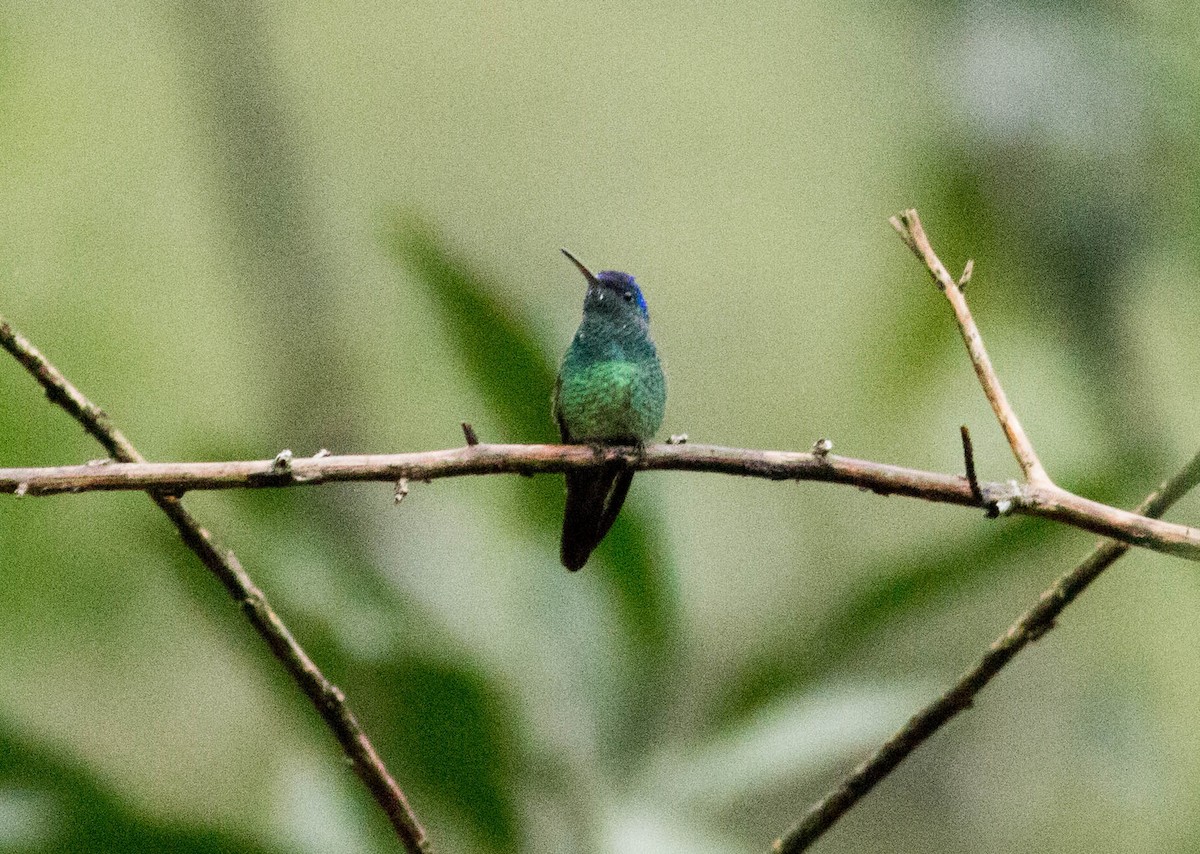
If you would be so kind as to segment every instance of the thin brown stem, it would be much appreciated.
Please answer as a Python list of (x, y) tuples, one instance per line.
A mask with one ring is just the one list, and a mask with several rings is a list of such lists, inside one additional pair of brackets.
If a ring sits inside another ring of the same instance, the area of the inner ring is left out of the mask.
[[(291, 633), (231, 550), (223, 549), (183, 505), (179, 497), (168, 492), (150, 490), (150, 497), (175, 525), (185, 543), (225, 587), (257, 631), (315, 707), (337, 739), (354, 770), (387, 815), (403, 845), (410, 854), (429, 852), (427, 835), (410, 806), (405, 795), (389, 772), (348, 704), (343, 692), (328, 680)], [(17, 359), (41, 384), (49, 399), (67, 411), (120, 462), (111, 466), (148, 465), (132, 443), (113, 425), (107, 414), (84, 396), (77, 388), (28, 341), (0, 316), (0, 345)]]
[(889, 220), (905, 243), (923, 263), (952, 306), (962, 336), (978, 379), (1028, 483), (1036, 487), (1050, 486), (1051, 482), (1005, 393), (989, 357), (968, 306), (962, 289), (970, 278), (973, 263), (969, 262), (961, 279), (956, 281), (933, 250), (916, 211), (910, 208)]
[[(970, 507), (981, 505), (967, 478), (824, 453), (740, 449), (696, 444), (650, 446), (643, 449), (612, 447), (598, 451), (588, 446), (481, 444), (444, 450), (382, 455), (321, 455), (305, 458), (281, 455), (269, 460), (201, 463), (115, 463), (64, 467), (0, 469), (0, 493), (31, 496), (98, 490), (141, 490), (179, 495), (189, 490), (302, 486), (343, 481), (412, 482), (467, 475), (553, 473), (618, 463), (635, 470), (675, 470), (729, 474), (775, 480), (810, 480), (845, 484), (885, 495), (893, 494)], [(1006, 512), (1038, 516), (1152, 550), (1200, 561), (1200, 529), (1153, 519), (1083, 498), (1056, 486), (1035, 487), (977, 481), (984, 505)]]
[[(979, 661), (940, 696), (913, 716), (866, 760), (809, 810), (773, 847), (780, 854), (796, 854), (805, 850), (818, 839), (844, 814), (926, 740), (956, 715), (970, 706), (982, 688), (1029, 643), (1038, 639), (1053, 627), (1058, 616), (1108, 567), (1129, 550), (1128, 544), (1110, 541), (1100, 542), (1084, 561), (1060, 578), (1002, 635), (993, 642)], [(1200, 482), (1200, 454), (1197, 454), (1181, 471), (1148, 496), (1136, 510), (1142, 515), (1155, 519)]]
[(975, 464), (973, 444), (968, 426), (964, 424), (960, 428), (960, 432), (964, 456), (965, 474), (972, 494), (982, 506), (983, 503), (983, 493), (979, 483)]

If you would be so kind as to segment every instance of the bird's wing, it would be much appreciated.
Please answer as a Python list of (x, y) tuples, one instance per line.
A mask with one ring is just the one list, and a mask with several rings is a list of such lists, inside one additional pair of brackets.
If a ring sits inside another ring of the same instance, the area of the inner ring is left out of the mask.
[(561, 440), (565, 444), (573, 444), (571, 437), (562, 414), (560, 399), (562, 381), (561, 376), (556, 377), (552, 400), (552, 410), (553, 416), (558, 426)]

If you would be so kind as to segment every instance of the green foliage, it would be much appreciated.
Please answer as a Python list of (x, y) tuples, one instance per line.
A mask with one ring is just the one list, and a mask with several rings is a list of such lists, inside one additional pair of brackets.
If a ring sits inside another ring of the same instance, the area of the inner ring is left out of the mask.
[[(889, 558), (882, 566), (867, 566), (862, 573), (869, 581), (839, 600), (817, 624), (787, 635), (786, 641), (766, 648), (733, 679), (711, 711), (708, 724), (715, 730), (728, 729), (773, 702), (812, 690), (818, 683), (854, 669), (854, 655), (870, 647), (885, 629), (903, 619), (949, 603), (973, 590), (986, 590), (1013, 560), (1039, 565), (1052, 545), (1070, 534), (1065, 527), (1027, 516), (997, 519), (984, 535), (952, 543), (944, 541), (902, 559)], [(1114, 460), (1110, 471), (1090, 472), (1078, 478), (1074, 488), (1096, 500), (1117, 505), (1133, 501), (1128, 488), (1117, 488), (1129, 479), (1125, 461)], [(1040, 584), (1044, 587), (1068, 568), (1049, 565), (1043, 568)], [(1019, 615), (1004, 615), (1010, 622)]]
[(1039, 520), (1024, 518), (1003, 521), (986, 536), (954, 544), (940, 543), (935, 550), (914, 555), (903, 561), (888, 561), (884, 567), (869, 567), (865, 575), (872, 580), (841, 600), (819, 623), (791, 636), (787, 642), (766, 649), (731, 683), (730, 690), (716, 707), (711, 722), (715, 728), (725, 728), (781, 697), (801, 694), (820, 681), (852, 669), (854, 654), (870, 646), (884, 629), (906, 615), (914, 615), (936, 603), (946, 604), (969, 588), (993, 581), (1003, 565), (1001, 558), (1018, 553), (1032, 555), (1062, 533), (1059, 527)]
[(516, 307), (502, 297), (507, 292), (501, 283), (453, 257), (446, 245), (432, 227), (413, 217), (399, 218), (387, 236), (392, 249), (434, 299), (455, 345), (455, 352), (483, 398), (505, 427), (506, 435), (493, 440), (513, 442), (552, 442), (558, 440), (550, 414), (550, 396), (555, 374), (553, 365)]
[(496, 852), (517, 851), (520, 838), (514, 795), (518, 775), (516, 739), (507, 703), (483, 675), (455, 663), (399, 656), (360, 673), (365, 717), (376, 723), (377, 747), (396, 760), (394, 771), (400, 779), (411, 782), (416, 792), (427, 790), (448, 806), (459, 825), (469, 828), (482, 848)]
[(182, 822), (157, 820), (129, 806), (117, 792), (89, 772), (85, 764), (71, 761), (23, 736), (10, 721), (0, 720), (0, 854), (58, 854), (106, 854), (113, 851), (175, 854), (267, 854), (275, 850), (219, 829), (219, 821), (208, 827), (188, 826)]

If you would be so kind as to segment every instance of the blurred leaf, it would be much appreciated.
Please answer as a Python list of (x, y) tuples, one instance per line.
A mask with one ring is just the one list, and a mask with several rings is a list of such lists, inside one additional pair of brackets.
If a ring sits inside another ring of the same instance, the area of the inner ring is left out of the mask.
[(399, 220), (391, 234), (391, 244), (398, 257), (410, 268), (438, 304), (444, 322), (455, 343), (458, 356), (481, 395), (510, 434), (496, 440), (518, 442), (558, 442), (550, 412), (550, 402), (556, 371), (527, 321), (502, 296), (506, 291), (502, 284), (453, 257), (447, 245), (431, 227), (415, 219)]
[(458, 665), (414, 657), (381, 663), (363, 678), (364, 719), (372, 721), (377, 743), (404, 784), (432, 791), (471, 828), (481, 845), (495, 852), (519, 850), (518, 819), (514, 801), (517, 734), (503, 697), (481, 674)]
[(139, 814), (87, 771), (19, 735), (9, 722), (0, 720), (0, 854), (39, 854), (43, 852), (70, 852), (74, 854), (99, 854), (103, 852), (162, 852), (166, 854), (221, 854), (225, 852), (266, 853), (274, 850), (216, 829), (170, 824)]
[[(499, 440), (527, 442), (558, 441), (550, 412), (550, 400), (556, 373), (554, 363), (532, 329), (532, 324), (503, 299), (506, 287), (453, 257), (439, 236), (418, 220), (400, 220), (389, 235), (393, 249), (431, 294), (455, 343), (457, 354), (487, 405), (507, 432)], [(653, 532), (657, 526), (636, 501), (628, 504), (597, 553), (600, 565), (591, 567), (605, 582), (619, 608), (638, 667), (630, 700), (636, 704), (632, 711), (644, 727), (625, 720), (619, 734), (632, 749), (651, 737), (651, 717), (664, 706), (662, 694), (646, 690), (647, 682), (655, 683), (674, 661), (679, 630), (679, 605), (670, 564), (655, 543)], [(509, 515), (531, 536), (556, 549), (563, 508), (563, 488), (558, 477), (540, 477), (521, 483), (518, 512)]]
[[(596, 553), (602, 559), (596, 570), (616, 590), (630, 622), (636, 627), (639, 651), (644, 654), (667, 656), (673, 654), (677, 636), (678, 591), (674, 573), (653, 570), (649, 568), (669, 566), (667, 557), (659, 546), (661, 539), (655, 532), (661, 520), (652, 518), (642, 508), (643, 501), (634, 501), (625, 507)], [(648, 673), (670, 665), (669, 659), (652, 664), (642, 657), (641, 665)], [(628, 560), (630, 555), (638, 556), (635, 561)]]
[(622, 854), (645, 851), (657, 854), (726, 854), (746, 849), (730, 838), (726, 829), (713, 827), (717, 822), (705, 822), (690, 815), (681, 815), (658, 804), (659, 791), (648, 793), (637, 793), (625, 799), (609, 811), (604, 829), (605, 845), (598, 849), (606, 854)]
[(717, 807), (760, 796), (763, 792), (781, 788), (802, 777), (854, 755), (891, 734), (918, 704), (928, 699), (931, 687), (912, 679), (856, 684), (838, 684), (800, 696), (786, 695), (755, 712), (726, 733), (700, 743), (685, 754), (664, 756), (647, 788), (656, 792), (669, 792), (683, 799)]
[[(556, 372), (529, 324), (498, 296), (506, 290), (498, 283), (453, 258), (438, 236), (427, 226), (414, 220), (399, 222), (391, 235), (392, 246), (400, 259), (411, 268), (433, 298), (454, 343), (456, 354), (490, 410), (507, 431), (503, 436), (482, 438), (505, 442), (555, 442), (559, 440), (551, 422), (550, 401)], [(557, 478), (537, 477), (525, 482), (517, 493), (522, 506), (516, 515), (525, 530), (531, 523), (538, 528), (531, 536), (545, 540), (557, 535), (562, 509), (562, 487)], [(634, 554), (631, 562), (636, 563), (639, 556)]]
[[(884, 569), (863, 571), (871, 580), (856, 593), (849, 594), (812, 630), (795, 633), (751, 663), (719, 702), (708, 723), (715, 729), (723, 729), (751, 714), (782, 694), (800, 692), (815, 682), (841, 672), (858, 651), (872, 643), (878, 632), (902, 617), (950, 597), (973, 585), (985, 583), (993, 576), (1006, 570), (1015, 555), (1035, 562), (1053, 540), (1072, 534), (1068, 527), (1029, 516), (997, 520), (987, 536), (975, 541), (933, 546), (931, 553), (891, 563)], [(1089, 474), (1071, 487), (1098, 501), (1136, 504), (1127, 481), (1119, 476), (1125, 471), (1123, 461), (1115, 459), (1113, 471)], [(1045, 586), (1072, 565), (1047, 565), (1039, 570), (1045, 575)], [(1019, 614), (1001, 615), (1005, 626)], [(1079, 560), (1087, 551), (1080, 549)]]
[(900, 560), (881, 571), (863, 570), (872, 580), (856, 593), (848, 594), (816, 627), (796, 634), (761, 656), (735, 681), (733, 690), (725, 697), (711, 722), (720, 729), (750, 714), (781, 694), (800, 692), (817, 681), (842, 670), (855, 653), (872, 642), (876, 633), (903, 615), (920, 610), (932, 602), (944, 599), (969, 584), (980, 582), (1001, 570), (1003, 559), (1017, 549), (1028, 550), (1049, 540), (1060, 526), (1039, 520), (1005, 520), (983, 540), (934, 549), (932, 555), (919, 555), (905, 562)]

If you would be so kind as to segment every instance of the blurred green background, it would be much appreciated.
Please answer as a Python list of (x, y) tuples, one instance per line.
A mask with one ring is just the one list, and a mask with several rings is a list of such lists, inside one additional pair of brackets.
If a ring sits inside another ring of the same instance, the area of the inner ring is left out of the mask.
[[(801, 450), (827, 435), (841, 454), (960, 472), (959, 423), (972, 425), (982, 477), (1003, 480), (1017, 473), (965, 359), (947, 308), (885, 220), (914, 204), (949, 267), (977, 259), (970, 298), (1003, 380), (1054, 478), (1093, 497), (1131, 505), (1197, 450), (1200, 229), (1200, 15), (1194, 4), (979, 2), (768, 4), (102, 3), (0, 3), (0, 309), (106, 411), (150, 459), (181, 460), (431, 449), (461, 445), (460, 420), (472, 421), (485, 441), (548, 440), (550, 379), (579, 317), (582, 290), (559, 245), (596, 267), (631, 270), (645, 287), (671, 390), (663, 434), (687, 432), (693, 441)], [(1077, 531), (827, 486), (660, 472), (640, 475), (619, 525), (585, 572), (569, 576), (557, 563), (561, 478), (469, 478), (418, 485), (399, 509), (379, 484), (188, 496), (188, 504), (240, 557), (312, 654), (348, 695), (443, 852), (759, 852), (833, 782), (962, 669), (1093, 542)], [(396, 851), (387, 823), (346, 768), (331, 737), (233, 606), (143, 495), (0, 501), (0, 851)], [(964, 714), (880, 786), (820, 844), (828, 852), (1190, 851), (1199, 847), (1200, 573), (1184, 561), (1136, 553), (1114, 568)], [(0, 361), (0, 466), (79, 463), (101, 453), (12, 360)], [(1194, 499), (1171, 515), (1195, 520)]]

